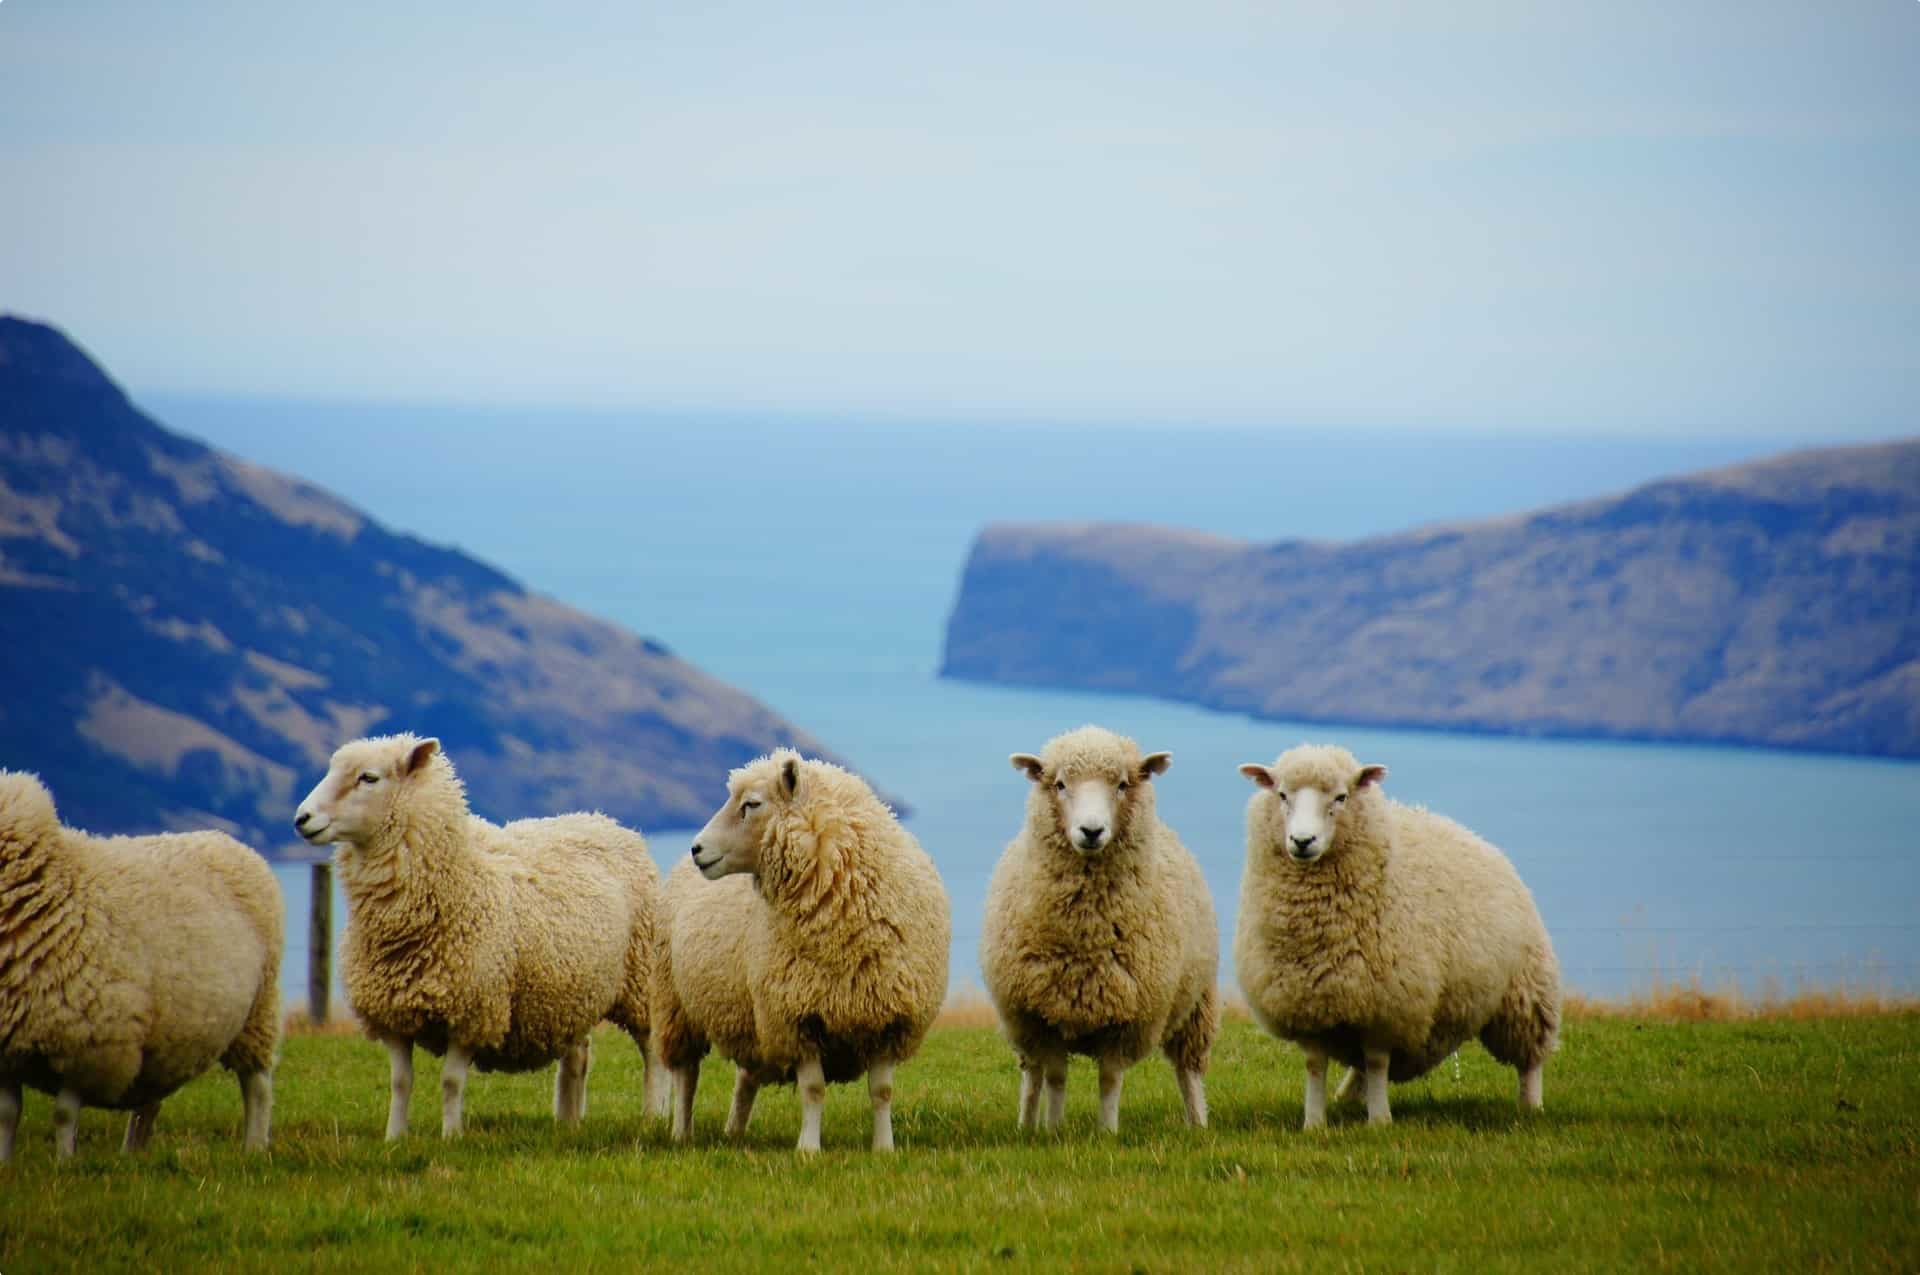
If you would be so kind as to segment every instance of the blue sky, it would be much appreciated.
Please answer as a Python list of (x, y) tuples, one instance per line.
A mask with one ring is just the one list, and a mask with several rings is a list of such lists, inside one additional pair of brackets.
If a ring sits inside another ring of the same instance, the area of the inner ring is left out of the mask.
[(258, 4), (258, 0), (0, 0), (0, 308), (61, 323), (136, 391), (589, 405), (939, 419), (1648, 433), (1680, 431), (1847, 438), (1914, 432), (1920, 376), (1920, 2), (1805, 3), (848, 5), (559, 3)]

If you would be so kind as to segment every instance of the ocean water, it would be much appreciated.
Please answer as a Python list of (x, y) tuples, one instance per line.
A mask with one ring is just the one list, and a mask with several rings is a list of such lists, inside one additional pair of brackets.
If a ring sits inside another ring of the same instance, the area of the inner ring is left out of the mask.
[[(1756, 750), (1566, 741), (1261, 722), (1143, 698), (991, 688), (935, 678), (943, 632), (972, 533), (992, 519), (1147, 520), (1255, 538), (1343, 538), (1596, 496), (1663, 475), (1780, 451), (1784, 441), (1723, 439), (1548, 440), (1126, 428), (843, 424), (489, 409), (163, 398), (144, 404), (170, 426), (322, 484), (391, 525), (472, 551), (540, 590), (652, 636), (787, 713), (914, 810), (908, 825), (939, 864), (954, 903), (954, 985), (978, 984), (977, 944), (987, 875), (1022, 816), (1026, 785), (1005, 759), (1086, 721), (1109, 725), (1175, 757), (1157, 784), (1159, 809), (1203, 864), (1220, 918), (1224, 977), (1239, 891), (1247, 783), (1234, 769), (1306, 739), (1337, 741), (1390, 768), (1389, 792), (1455, 816), (1504, 848), (1534, 892), (1573, 988), (1609, 996), (1692, 976), (1714, 984), (1920, 987), (1920, 765)], [(304, 998), (307, 868), (282, 868), (292, 920), (286, 980), (290, 998)], [(686, 853), (691, 829), (644, 829), (663, 865)]]

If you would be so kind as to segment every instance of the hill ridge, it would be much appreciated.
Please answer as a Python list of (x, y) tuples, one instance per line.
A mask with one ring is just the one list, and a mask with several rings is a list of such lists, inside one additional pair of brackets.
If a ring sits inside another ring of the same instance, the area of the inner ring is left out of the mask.
[(593, 807), (646, 828), (699, 825), (718, 798), (728, 769), (780, 744), (831, 757), (816, 740), (747, 695), (705, 674), (658, 643), (544, 597), (472, 555), (393, 530), (323, 488), (177, 435), (141, 412), (84, 351), (50, 325), (0, 315), (0, 638), (10, 655), (0, 674), (0, 766), (41, 772), (70, 821), (103, 833), (189, 825), (223, 826), (260, 847), (291, 844), (290, 811), (338, 742), (367, 731), (410, 729), (441, 735), (466, 780), (477, 811), (500, 818)]
[(1747, 744), (1904, 757), (1920, 756), (1920, 440), (1810, 449), (1658, 480), (1615, 495), (1482, 520), (1433, 524), (1351, 541), (1246, 541), (1137, 524), (992, 524), (978, 533), (947, 630), (942, 676), (978, 681), (1149, 694), (1272, 719), (1570, 736)]

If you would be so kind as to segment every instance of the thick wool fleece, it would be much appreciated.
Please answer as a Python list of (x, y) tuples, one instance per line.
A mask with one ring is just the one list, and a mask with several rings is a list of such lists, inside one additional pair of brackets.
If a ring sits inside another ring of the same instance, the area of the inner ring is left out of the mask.
[(1555, 1046), (1560, 1012), (1559, 966), (1532, 897), (1506, 858), (1492, 846), (1449, 818), (1392, 801), (1374, 785), (1350, 788), (1361, 766), (1345, 749), (1309, 745), (1286, 752), (1272, 768), (1280, 791), (1311, 787), (1350, 794), (1328, 850), (1314, 863), (1295, 863), (1282, 848), (1286, 813), (1274, 791), (1257, 791), (1247, 807), (1247, 858), (1234, 952), (1239, 983), (1256, 1018), (1275, 1036), (1318, 1046), (1349, 1067), (1363, 1067), (1366, 1047), (1391, 1049), (1390, 1080), (1417, 1078), (1477, 1034), (1496, 1059), (1523, 1069), (1543, 1061)]
[(762, 1057), (755, 1028), (754, 1003), (748, 976), (748, 933), (768, 926), (766, 907), (751, 877), (738, 875), (707, 882), (690, 859), (682, 859), (668, 875), (662, 898), (652, 982), (651, 1009), (656, 1050), (666, 1067), (677, 1068), (698, 1062), (712, 1048), (747, 1071), (759, 1083), (793, 1082), (792, 1068), (772, 1069)]
[(243, 1076), (271, 1071), (279, 1035), (278, 973), (283, 944), (283, 901), (267, 861), (229, 836), (215, 831), (101, 839), (60, 825), (49, 792), (33, 775), (0, 771), (0, 1086), (23, 1084), (52, 1094), (70, 1086), (88, 1106), (135, 1110), (166, 1097), (217, 1061)]
[[(1041, 755), (1043, 777), (1030, 787), (1025, 824), (1003, 853), (989, 885), (981, 946), (984, 978), (1011, 1044), (1023, 1057), (1052, 1048), (1134, 1063), (1159, 1046), (1177, 1066), (1203, 1072), (1218, 1028), (1217, 995), (1218, 931), (1209, 891), (1196, 861), (1156, 812), (1153, 782), (1139, 782), (1140, 752), (1133, 740), (1088, 726), (1050, 741)], [(1053, 783), (1092, 777), (1131, 781), (1116, 810), (1112, 840), (1101, 852), (1089, 855), (1074, 849), (1059, 821)]]
[[(554, 1062), (605, 1018), (624, 1028), (645, 1051), (658, 872), (641, 836), (600, 814), (571, 814), (495, 826), (469, 813), (464, 790), (445, 754), (436, 751), (423, 768), (401, 780), (406, 786), (381, 834), (362, 847), (340, 842), (334, 854), (349, 907), (342, 971), (350, 1003), (370, 1037), (408, 1039), (439, 1055), (453, 1042), (473, 1051), (473, 1062), (483, 1070), (532, 1070)], [(390, 741), (398, 749), (420, 741), (403, 735)]]
[[(722, 881), (688, 881), (687, 892), (705, 898), (691, 915), (738, 928), (742, 941), (736, 958), (715, 945), (699, 976), (714, 976), (713, 965), (738, 958), (750, 997), (754, 1034), (749, 1052), (730, 1026), (715, 1026), (714, 1046), (762, 1077), (789, 1079), (804, 1056), (818, 1056), (828, 1082), (852, 1080), (878, 1061), (901, 1062), (914, 1056), (945, 999), (951, 928), (948, 895), (931, 859), (863, 780), (837, 766), (783, 750), (732, 772), (731, 789), (763, 781), (773, 806), (759, 825), (758, 866), (750, 893)], [(683, 983), (695, 973), (679, 956), (681, 912), (669, 918), (674, 927), (675, 981)], [(797, 783), (790, 794), (778, 779), (788, 762), (796, 765)], [(725, 891), (737, 905), (729, 916), (715, 891)]]

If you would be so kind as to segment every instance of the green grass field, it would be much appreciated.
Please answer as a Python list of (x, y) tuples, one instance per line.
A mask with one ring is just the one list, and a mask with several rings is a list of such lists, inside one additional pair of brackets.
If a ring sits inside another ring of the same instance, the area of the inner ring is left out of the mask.
[(1063, 1135), (1022, 1135), (1014, 1126), (1016, 1074), (1007, 1048), (989, 1028), (940, 1028), (897, 1080), (895, 1156), (871, 1156), (864, 1088), (836, 1087), (826, 1113), (826, 1153), (807, 1161), (793, 1154), (798, 1108), (792, 1090), (767, 1090), (744, 1145), (721, 1145), (729, 1071), (711, 1060), (704, 1075), (693, 1150), (670, 1147), (663, 1126), (640, 1116), (638, 1057), (623, 1037), (600, 1038), (587, 1123), (561, 1132), (548, 1119), (551, 1076), (477, 1076), (467, 1090), (468, 1136), (454, 1144), (439, 1141), (437, 1067), (425, 1059), (417, 1077), (412, 1138), (382, 1144), (387, 1064), (379, 1048), (353, 1036), (295, 1036), (283, 1049), (272, 1154), (249, 1158), (237, 1149), (238, 1095), (225, 1073), (202, 1078), (168, 1103), (148, 1154), (120, 1157), (121, 1116), (89, 1110), (74, 1163), (53, 1163), (48, 1099), (31, 1094), (16, 1162), (0, 1171), (0, 1275), (52, 1268), (161, 1270), (357, 1268), (613, 1270), (656, 1260), (724, 1270), (771, 1267), (1158, 1270), (1621, 1268), (1920, 1269), (1920, 1014), (1873, 1017), (1690, 1024), (1598, 1018), (1572, 1022), (1547, 1076), (1547, 1112), (1525, 1119), (1514, 1111), (1511, 1076), (1475, 1047), (1394, 1095), (1396, 1123), (1376, 1131), (1345, 1108), (1326, 1132), (1299, 1131), (1302, 1073), (1298, 1055), (1243, 1022), (1230, 1023), (1213, 1057), (1210, 1130), (1183, 1127), (1170, 1070), (1157, 1058), (1131, 1073), (1117, 1140), (1095, 1128), (1092, 1068), (1076, 1061)]

